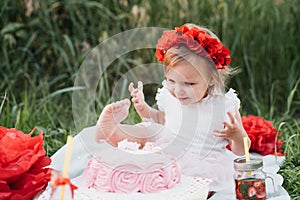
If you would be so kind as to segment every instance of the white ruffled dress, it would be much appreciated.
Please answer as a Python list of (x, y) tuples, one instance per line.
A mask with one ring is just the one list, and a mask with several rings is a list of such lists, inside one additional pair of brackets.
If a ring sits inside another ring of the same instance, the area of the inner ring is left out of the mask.
[(227, 191), (234, 192), (233, 167), (233, 161), (236, 156), (230, 151), (225, 148), (228, 143), (228, 140), (213, 135), (213, 130), (218, 129), (223, 129), (223, 121), (230, 121), (226, 113), (230, 112), (234, 115), (240, 107), (240, 101), (233, 89), (231, 89), (225, 94), (217, 93), (209, 95), (196, 104), (190, 105), (181, 105), (179, 101), (171, 95), (167, 88), (166, 81), (163, 81), (163, 87), (158, 90), (156, 97), (158, 108), (165, 112), (165, 127), (167, 134), (156, 140), (157, 144), (161, 146), (165, 152), (171, 154), (177, 158), (181, 166), (182, 174), (192, 176), (201, 176), (212, 180), (210, 187), (210, 191)]

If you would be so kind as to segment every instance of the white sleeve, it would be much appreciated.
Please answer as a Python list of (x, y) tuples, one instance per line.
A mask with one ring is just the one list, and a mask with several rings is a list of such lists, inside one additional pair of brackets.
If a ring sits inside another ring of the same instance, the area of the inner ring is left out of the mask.
[[(230, 88), (228, 92), (225, 95), (225, 100), (226, 98), (225, 102), (226, 109), (226, 114), (228, 112), (229, 112), (233, 114), (234, 116), (236, 113), (236, 111), (240, 109), (240, 100), (237, 95), (236, 91), (234, 89)], [(226, 115), (226, 121), (229, 121), (229, 116), (228, 118), (227, 114)]]
[(165, 79), (162, 83), (163, 87), (162, 88), (158, 88), (157, 93), (155, 98), (157, 102), (158, 109), (162, 111), (164, 111), (164, 109), (166, 105), (166, 98), (167, 100), (166, 96), (168, 92), (167, 87), (167, 83)]
[[(96, 127), (95, 126), (91, 127), (85, 128), (74, 137), (72, 144), (71, 153), (70, 164), (68, 172), (69, 177), (72, 178), (76, 177), (82, 174), (88, 162), (92, 157), (100, 154), (102, 150), (106, 148), (112, 146), (106, 142), (100, 144), (95, 141), (95, 137)], [(66, 151), (66, 145), (62, 146), (51, 158), (52, 161), (50, 167), (56, 170), (63, 171), (65, 159)]]

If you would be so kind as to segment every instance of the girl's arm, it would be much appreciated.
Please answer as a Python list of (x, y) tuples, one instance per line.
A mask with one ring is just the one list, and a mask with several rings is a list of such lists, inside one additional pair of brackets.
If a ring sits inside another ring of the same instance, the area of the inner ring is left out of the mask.
[(129, 91), (132, 97), (132, 101), (137, 112), (141, 118), (147, 118), (151, 119), (155, 122), (160, 124), (164, 124), (165, 122), (165, 116), (164, 112), (153, 108), (148, 105), (145, 101), (143, 91), (143, 83), (140, 81), (138, 81), (138, 87), (136, 88), (134, 88), (133, 83), (130, 83), (129, 87)]
[(220, 130), (214, 130), (214, 135), (218, 136), (219, 137), (227, 138), (229, 142), (231, 149), (233, 153), (239, 156), (241, 156), (245, 154), (243, 139), (244, 137), (248, 138), (248, 145), (250, 148), (251, 142), (246, 132), (243, 127), (242, 123), (241, 116), (238, 110), (237, 109), (235, 117), (229, 112), (226, 114), (230, 117), (230, 122), (224, 122), (224, 129)]
[[(236, 137), (232, 139), (231, 139), (229, 143), (234, 154), (235, 153), (237, 155), (245, 155), (244, 142), (243, 138), (246, 137), (247, 137), (248, 141), (248, 146), (250, 149), (251, 142), (242, 124), (241, 116), (239, 112), (240, 111), (237, 111), (235, 117), (235, 118), (237, 121), (237, 130), (236, 128), (237, 133)], [(234, 130), (233, 131), (234, 133)]]

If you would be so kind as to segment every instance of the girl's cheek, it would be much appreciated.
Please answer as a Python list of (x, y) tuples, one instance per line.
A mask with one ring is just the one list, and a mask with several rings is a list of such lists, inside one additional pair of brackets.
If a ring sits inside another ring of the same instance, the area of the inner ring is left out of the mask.
[(174, 91), (175, 86), (174, 83), (169, 83), (168, 82), (167, 87), (170, 92), (173, 91)]
[(173, 97), (175, 97), (174, 90), (173, 88), (173, 90), (169, 88), (168, 89), (168, 90)]

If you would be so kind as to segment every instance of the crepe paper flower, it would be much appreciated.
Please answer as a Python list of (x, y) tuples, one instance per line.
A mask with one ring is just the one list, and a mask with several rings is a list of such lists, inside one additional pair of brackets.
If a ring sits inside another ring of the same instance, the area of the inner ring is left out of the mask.
[[(282, 144), (282, 140), (278, 139), (275, 138), (280, 135), (280, 132), (278, 132), (271, 122), (261, 117), (252, 115), (247, 115), (249, 116), (244, 116), (242, 117), (242, 121), (244, 128), (248, 135), (251, 141), (250, 151), (252, 152), (256, 152), (262, 155), (274, 154), (279, 155), (283, 155)], [(276, 146), (276, 150), (275, 152), (275, 148)]]
[(19, 199), (26, 200), (32, 199), (46, 187), (51, 177), (51, 168), (46, 168), (50, 163), (51, 161), (49, 157), (45, 156), (46, 153), (43, 147), (43, 138), (42, 131), (36, 136), (32, 138), (32, 134), (35, 130), (34, 128), (31, 133), (25, 134), (21, 131), (14, 128), (8, 129), (0, 125), (0, 196), (0, 200), (4, 199), (19, 200)]

